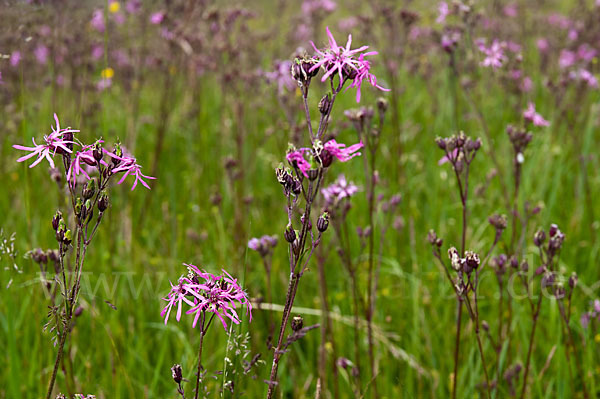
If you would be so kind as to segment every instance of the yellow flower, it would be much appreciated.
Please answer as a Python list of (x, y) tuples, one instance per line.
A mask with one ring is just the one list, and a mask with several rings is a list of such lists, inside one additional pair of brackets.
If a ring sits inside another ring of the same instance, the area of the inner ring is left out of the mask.
[(111, 79), (114, 75), (114, 70), (111, 68), (110, 67), (103, 69), (101, 72), (101, 77), (105, 79)]
[(117, 13), (120, 9), (120, 3), (116, 1), (111, 1), (109, 5), (109, 11), (112, 13)]
[(598, 334), (596, 334), (594, 340), (595, 338), (595, 342), (597, 343), (600, 343), (600, 333)]

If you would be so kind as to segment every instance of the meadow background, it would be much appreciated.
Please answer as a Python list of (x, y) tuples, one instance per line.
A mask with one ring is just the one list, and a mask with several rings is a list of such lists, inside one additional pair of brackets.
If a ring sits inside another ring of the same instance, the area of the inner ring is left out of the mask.
[[(381, 182), (376, 193), (403, 195), (396, 216), (377, 216), (377, 226), (390, 226), (383, 242), (381, 275), (376, 312), (378, 383), (380, 398), (449, 397), (456, 307), (451, 288), (435, 263), (426, 236), (432, 227), (444, 240), (444, 249), (460, 241), (460, 202), (450, 166), (437, 164), (442, 155), (434, 139), (461, 131), (484, 142), (472, 166), (468, 248), (483, 253), (490, 245), (494, 234), (486, 219), (493, 213), (510, 214), (504, 203), (504, 186), (511, 188), (512, 149), (505, 132), (507, 124), (520, 124), (528, 100), (551, 124), (545, 128), (532, 128), (533, 140), (526, 152), (519, 200), (541, 208), (528, 226), (526, 259), (534, 270), (537, 261), (532, 240), (535, 229), (557, 223), (567, 237), (560, 256), (560, 269), (579, 274), (579, 284), (573, 296), (572, 324), (591, 396), (600, 398), (600, 337), (597, 322), (585, 330), (578, 321), (598, 296), (600, 205), (598, 89), (569, 80), (567, 70), (560, 67), (561, 51), (586, 43), (600, 50), (599, 7), (590, 1), (498, 1), (469, 4), (480, 19), (473, 23), (473, 36), (517, 42), (522, 48), (521, 70), (532, 79), (529, 91), (521, 90), (499, 69), (479, 67), (482, 56), (476, 51), (455, 54), (457, 64), (471, 62), (457, 77), (449, 66), (450, 55), (439, 43), (449, 27), (463, 23), (456, 14), (439, 23), (437, 2), (332, 2), (236, 1), (198, 2), (189, 13), (187, 1), (143, 2), (129, 9), (130, 2), (8, 2), (0, 8), (0, 227), (6, 240), (14, 234), (14, 258), (5, 247), (0, 256), (0, 398), (36, 398), (44, 395), (55, 354), (45, 326), (48, 302), (41, 285), (38, 265), (25, 255), (30, 249), (56, 247), (50, 219), (66, 198), (44, 168), (15, 162), (22, 154), (11, 147), (49, 133), (55, 111), (65, 125), (81, 129), (81, 137), (89, 141), (101, 135), (109, 144), (119, 138), (153, 177), (150, 190), (116, 186), (111, 193), (111, 206), (87, 257), (81, 304), (84, 312), (77, 319), (68, 350), (73, 378), (56, 380), (61, 391), (93, 393), (100, 398), (176, 398), (170, 367), (180, 362), (186, 379), (193, 380), (198, 337), (189, 320), (165, 325), (161, 316), (162, 298), (185, 269), (182, 262), (197, 264), (214, 273), (226, 268), (241, 279), (250, 296), (258, 302), (266, 296), (264, 267), (258, 254), (246, 248), (249, 238), (270, 234), (280, 237), (273, 256), (273, 304), (283, 304), (289, 275), (283, 233), (287, 222), (283, 195), (274, 173), (291, 141), (307, 144), (299, 91), (273, 83), (265, 74), (276, 69), (275, 60), (291, 60), (299, 45), (311, 52), (310, 40), (323, 45), (327, 25), (341, 44), (351, 31), (354, 46), (368, 44), (380, 54), (371, 58), (378, 83), (393, 90), (387, 94), (365, 86), (360, 106), (375, 106), (376, 97), (383, 96), (390, 102), (376, 163)], [(581, 397), (579, 385), (573, 382), (557, 305), (552, 297), (543, 304), (532, 362), (529, 398)], [(326, 277), (338, 355), (352, 359), (352, 310), (348, 277), (336, 255), (333, 231), (323, 235), (327, 252)], [(315, 397), (320, 333), (315, 329), (291, 347), (280, 368), (280, 397)], [(250, 325), (245, 318), (239, 333), (249, 333), (247, 349), (267, 362), (237, 382), (235, 397), (264, 397), (272, 355), (265, 347), (269, 310), (256, 309)], [(479, 397), (482, 370), (471, 323), (463, 325), (458, 397)], [(525, 360), (531, 324), (527, 300), (515, 294), (511, 312), (511, 351), (501, 358), (503, 370)], [(301, 282), (296, 303), (307, 324), (320, 323), (319, 275), (313, 266)], [(344, 143), (356, 142), (356, 133), (343, 111), (358, 106), (352, 89), (336, 101), (331, 128)], [(480, 289), (481, 315), (495, 331), (498, 322), (497, 287), (493, 271), (488, 269)], [(208, 334), (204, 365), (211, 374), (222, 369), (228, 336), (214, 327)], [(364, 180), (361, 161), (336, 164), (326, 181), (331, 183), (340, 172), (360, 186)], [(352, 198), (352, 227), (368, 225), (364, 192)], [(206, 381), (212, 397), (221, 397), (222, 380), (218, 374)], [(348, 371), (340, 369), (341, 397), (351, 396)], [(313, 112), (326, 85), (315, 81), (310, 105)], [(552, 15), (561, 15), (569, 23), (552, 24)], [(591, 74), (597, 73), (597, 57), (589, 60)], [(510, 397), (506, 384), (494, 396)], [(549, 47), (541, 52), (538, 39), (547, 38)], [(366, 267), (359, 267), (359, 281), (366, 279)], [(150, 20), (158, 12), (165, 12), (160, 23)], [(484, 340), (485, 351), (493, 358), (494, 349)], [(20, 52), (20, 62), (12, 65), (14, 51)], [(407, 10), (419, 17), (409, 23)], [(42, 63), (40, 45), (48, 51)], [(496, 253), (507, 249), (501, 242)], [(274, 308), (275, 321), (282, 315)]]

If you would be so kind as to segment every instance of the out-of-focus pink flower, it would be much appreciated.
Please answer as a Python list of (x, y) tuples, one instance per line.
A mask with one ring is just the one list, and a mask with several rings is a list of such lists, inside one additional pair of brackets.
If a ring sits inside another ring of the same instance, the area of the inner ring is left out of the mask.
[(359, 104), (361, 97), (361, 88), (363, 80), (365, 80), (378, 89), (384, 91), (390, 91), (390, 89), (385, 88), (377, 84), (377, 80), (375, 76), (369, 72), (370, 70), (370, 62), (364, 59), (363, 53), (361, 54), (358, 61), (359, 61), (360, 65), (357, 72), (355, 77), (350, 85), (346, 90), (350, 88), (357, 88), (356, 101)]
[(569, 50), (563, 49), (560, 54), (559, 59), (559, 66), (564, 69), (569, 67), (575, 64), (576, 60), (576, 56), (575, 53)]
[(517, 16), (518, 13), (517, 4), (513, 3), (506, 5), (503, 10), (505, 16), (513, 18)]
[(328, 207), (337, 205), (342, 199), (351, 197), (353, 195), (358, 191), (358, 187), (351, 182), (348, 182), (343, 174), (340, 174), (337, 178), (335, 182), (324, 188), (320, 190), (325, 200), (326, 205), (327, 209)]
[(333, 12), (337, 6), (336, 2), (331, 0), (304, 0), (301, 7), (303, 14), (308, 15), (314, 14), (318, 12), (322, 12), (329, 13)]
[(440, 2), (438, 5), (438, 15), (436, 19), (436, 23), (443, 23), (448, 15), (450, 15), (450, 9), (447, 3), (448, 2)]
[(92, 16), (92, 20), (91, 18), (90, 25), (97, 31), (103, 33), (105, 30), (105, 24), (104, 13), (102, 9), (97, 9), (93, 12)]
[(338, 26), (342, 31), (349, 31), (355, 28), (359, 23), (358, 17), (352, 16), (351, 17), (345, 18), (339, 21)]
[(342, 162), (346, 162), (356, 156), (360, 156), (362, 154), (358, 151), (364, 146), (362, 141), (356, 144), (346, 147), (346, 145), (342, 143), (337, 143), (335, 139), (332, 139), (325, 143), (323, 148), (328, 151), (332, 155)]
[(526, 92), (530, 92), (533, 86), (533, 84), (532, 80), (529, 76), (525, 76), (521, 82), (521, 83), (519, 87), (521, 91)]
[(65, 139), (64, 135), (67, 133), (72, 133), (79, 132), (79, 130), (69, 129), (71, 128), (61, 129), (59, 120), (56, 114), (53, 115), (56, 123), (56, 128), (51, 127), (52, 133), (44, 136), (44, 144), (36, 144), (34, 137), (32, 140), (34, 145), (33, 147), (29, 147), (18, 145), (13, 145), (13, 148), (24, 151), (28, 151), (32, 152), (16, 160), (18, 162), (22, 162), (35, 156), (38, 158), (29, 166), (31, 168), (40, 163), (43, 159), (47, 160), (51, 168), (55, 167), (53, 159), (56, 152), (61, 152), (72, 153), (72, 150), (68, 147), (74, 143), (71, 139)]
[(534, 126), (548, 126), (551, 124), (540, 115), (540, 114), (536, 112), (535, 105), (533, 102), (529, 102), (528, 107), (524, 110), (523, 115), (524, 119), (529, 122), (533, 123)]
[(65, 82), (65, 78), (64, 75), (60, 74), (59, 73), (56, 77), (56, 84), (60, 87), (64, 86)]
[(266, 79), (268, 83), (276, 84), (278, 88), (279, 95), (283, 95), (285, 91), (291, 92), (297, 87), (297, 83), (293, 80), (290, 73), (292, 62), (288, 60), (283, 61), (274, 61), (274, 70), (269, 72), (264, 72), (263, 74)]
[(519, 44), (515, 42), (511, 41), (507, 41), (506, 43), (505, 41), (505, 45), (508, 50), (514, 53), (520, 53), (522, 49), (522, 46)]
[[(321, 80), (324, 82), (332, 75), (337, 72), (340, 78), (341, 83), (344, 79), (344, 73), (350, 73), (358, 70), (361, 63), (355, 57), (360, 53), (368, 49), (368, 46), (363, 46), (353, 50), (349, 49), (353, 38), (349, 34), (346, 47), (338, 46), (328, 26), (326, 29), (329, 41), (329, 47), (323, 50), (319, 50), (311, 40), (311, 43), (319, 58), (318, 62), (309, 71), (314, 71), (323, 66), (326, 71)], [(362, 53), (362, 56), (377, 55), (375, 51)]]
[(141, 0), (128, 0), (125, 7), (127, 12), (131, 14), (136, 14), (141, 8)]
[(45, 45), (41, 44), (35, 48), (34, 53), (36, 59), (39, 64), (44, 65), (48, 63), (49, 50)]
[(547, 20), (550, 25), (556, 26), (562, 29), (568, 29), (572, 24), (570, 20), (566, 17), (565, 16), (560, 14), (555, 13), (548, 16)]
[(112, 79), (103, 77), (97, 82), (96, 87), (98, 91), (103, 91), (107, 89), (112, 86)]
[(225, 330), (227, 330), (227, 319), (238, 325), (241, 321), (236, 310), (237, 305), (245, 308), (251, 322), (252, 318), (252, 306), (246, 293), (234, 278), (224, 270), (220, 276), (200, 271), (195, 265), (185, 264), (188, 268), (188, 275), (180, 278), (177, 285), (173, 285), (165, 300), (167, 303), (160, 315), (165, 318), (165, 325), (168, 321), (172, 307), (177, 306), (176, 321), (180, 320), (184, 303), (191, 308), (185, 313), (194, 315), (192, 327), (196, 326), (202, 314), (210, 313), (219, 318)]
[(486, 67), (491, 67), (495, 69), (500, 68), (503, 64), (506, 59), (504, 52), (505, 43), (499, 42), (496, 38), (488, 48), (483, 43), (479, 43), (479, 50), (485, 54), (485, 58), (480, 64), (481, 66)]
[(569, 30), (568, 35), (568, 39), (572, 41), (577, 40), (578, 36), (579, 36), (578, 31), (574, 28), (573, 28)]
[(598, 88), (599, 84), (597, 78), (589, 71), (582, 68), (576, 71), (572, 71), (569, 73), (569, 77), (574, 80), (579, 80), (584, 82), (591, 88)]
[(10, 59), (10, 63), (12, 67), (17, 67), (19, 64), (21, 59), (21, 55), (20, 51), (16, 50), (11, 53)]
[(583, 329), (587, 329), (591, 320), (590, 313), (588, 312), (583, 312), (581, 316), (580, 321)]
[(597, 51), (587, 43), (584, 43), (578, 47), (577, 54), (577, 58), (582, 61), (588, 62), (592, 61), (597, 54)]
[(150, 23), (156, 25), (161, 24), (164, 19), (165, 15), (166, 14), (162, 11), (161, 11), (151, 14), (150, 19)]
[(536, 43), (537, 47), (540, 52), (545, 53), (548, 51), (549, 47), (549, 43), (547, 39), (545, 38), (539, 38)]
[(51, 33), (51, 28), (47, 25), (42, 25), (40, 28), (39, 32), (41, 36), (46, 37), (50, 35)]
[(118, 12), (110, 15), (112, 15), (112, 17), (113, 21), (118, 25), (122, 25), (125, 21), (125, 16), (122, 12)]
[(104, 49), (102, 45), (96, 45), (92, 48), (92, 52), (91, 55), (92, 59), (96, 61), (100, 59), (103, 55), (104, 53)]

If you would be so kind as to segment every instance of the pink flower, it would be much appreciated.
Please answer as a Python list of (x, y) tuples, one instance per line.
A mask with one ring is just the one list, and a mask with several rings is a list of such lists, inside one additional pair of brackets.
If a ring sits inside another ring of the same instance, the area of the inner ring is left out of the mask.
[(485, 47), (484, 43), (479, 43), (479, 48), (486, 56), (480, 65), (484, 67), (491, 67), (495, 69), (500, 68), (503, 64), (506, 59), (503, 49), (504, 48), (504, 44), (495, 39), (489, 47)]
[(364, 59), (364, 54), (361, 54), (358, 61), (359, 61), (360, 65), (356, 74), (352, 82), (348, 88), (356, 87), (357, 89), (356, 102), (359, 103), (361, 98), (361, 89), (362, 81), (366, 79), (371, 85), (383, 91), (389, 91), (391, 90), (377, 85), (377, 80), (375, 76), (369, 72), (370, 68), (370, 62), (365, 60)]
[(101, 33), (105, 31), (105, 23), (103, 10), (99, 9), (96, 9), (93, 13), (92, 18), (90, 22), (91, 26), (97, 31)]
[(520, 90), (524, 92), (528, 92), (532, 90), (533, 84), (532, 80), (529, 76), (525, 76), (527, 77), (524, 77), (520, 85), (519, 86)]
[(37, 46), (35, 50), (34, 49), (34, 54), (39, 64), (43, 65), (47, 64), (48, 60), (49, 52), (48, 48), (44, 45), (42, 44), (38, 46)]
[(543, 118), (540, 114), (536, 112), (535, 106), (533, 102), (529, 102), (528, 105), (527, 109), (523, 112), (523, 116), (526, 121), (533, 123), (534, 126), (549, 126), (550, 124), (548, 121)]
[(112, 85), (112, 79), (110, 78), (102, 78), (97, 82), (96, 87), (98, 91), (103, 91), (111, 87)]
[(583, 61), (588, 62), (592, 61), (597, 54), (597, 51), (589, 45), (584, 43), (578, 47), (577, 54), (578, 59)]
[(308, 177), (307, 171), (311, 169), (311, 164), (304, 158), (304, 154), (308, 152), (309, 154), (313, 151), (305, 147), (300, 149), (291, 151), (287, 153), (286, 158), (291, 165), (297, 167), (305, 177)]
[(321, 11), (328, 13), (332, 12), (336, 9), (337, 5), (334, 1), (330, 0), (304, 0), (301, 7), (302, 12), (306, 15), (310, 15), (315, 13)]
[(450, 15), (450, 10), (448, 4), (445, 2), (440, 2), (438, 5), (438, 16), (436, 19), (436, 23), (443, 23), (448, 15)]
[(13, 51), (10, 57), (10, 63), (12, 67), (17, 67), (19, 64), (21, 59), (21, 55), (20, 51)]
[(324, 150), (326, 150), (332, 155), (342, 162), (346, 162), (356, 156), (360, 156), (361, 154), (358, 150), (364, 146), (361, 140), (359, 143), (358, 143), (346, 148), (346, 145), (341, 143), (337, 143), (335, 139), (332, 139), (324, 144)]
[(565, 50), (563, 49), (560, 54), (559, 59), (559, 66), (564, 69), (569, 67), (575, 64), (576, 58), (576, 57), (575, 53), (569, 50)]
[(511, 17), (513, 18), (517, 16), (517, 4), (513, 3), (512, 4), (508, 4), (504, 7), (503, 11), (505, 16), (506, 15), (507, 17)]
[(278, 88), (278, 94), (283, 95), (285, 91), (292, 92), (297, 86), (296, 81), (292, 79), (290, 72), (292, 62), (288, 60), (284, 61), (275, 61), (274, 66), (274, 70), (269, 72), (264, 72), (264, 76), (269, 83), (273, 83), (277, 84)]
[(452, 160), (455, 160), (458, 156), (459, 151), (458, 148), (455, 148), (449, 155), (451, 156), (446, 155), (443, 157), (438, 161), (438, 165), (442, 165)]
[(358, 187), (352, 183), (347, 181), (344, 175), (342, 174), (338, 176), (335, 182), (324, 188), (320, 190), (325, 200), (326, 207), (334, 206), (340, 201), (345, 198), (349, 198), (357, 192), (358, 192)]
[(55, 167), (53, 158), (57, 151), (70, 153), (73, 151), (68, 147), (74, 143), (71, 139), (65, 139), (63, 136), (67, 133), (72, 133), (79, 132), (79, 130), (74, 130), (69, 128), (61, 129), (57, 115), (53, 114), (56, 122), (56, 129), (52, 127), (52, 133), (44, 136), (44, 144), (36, 144), (34, 137), (32, 140), (35, 147), (29, 147), (18, 145), (13, 145), (13, 148), (32, 152), (16, 160), (18, 162), (22, 162), (37, 155), (37, 159), (29, 166), (31, 168), (35, 166), (45, 159), (49, 162), (51, 168)]
[(536, 43), (538, 50), (543, 53), (547, 52), (549, 48), (549, 43), (547, 39), (545, 38), (539, 38)]
[[(74, 186), (80, 174), (88, 180), (91, 178), (85, 170), (85, 165), (92, 166), (96, 166), (97, 162), (93, 155), (93, 149), (95, 145), (88, 145), (83, 147), (80, 151), (76, 152), (72, 160), (68, 170), (66, 178), (69, 183)], [(105, 161), (101, 160), (100, 163), (105, 166), (108, 166)], [(95, 143), (98, 144), (103, 143), (103, 140), (99, 140)], [(81, 165), (83, 161), (84, 165)]]
[[(342, 162), (345, 162), (361, 154), (358, 150), (363, 147), (362, 141), (358, 143), (346, 148), (346, 144), (338, 143), (333, 139), (324, 144), (322, 151), (328, 153)], [(291, 165), (298, 168), (305, 177), (308, 177), (307, 171), (311, 169), (312, 167), (311, 163), (306, 160), (305, 155), (312, 157), (314, 156), (314, 150), (309, 148), (302, 148), (298, 149), (293, 149), (287, 153), (286, 158)]]
[[(326, 81), (330, 76), (336, 72), (339, 74), (340, 82), (344, 82), (344, 72), (349, 73), (353, 70), (357, 72), (363, 61), (357, 60), (353, 57), (369, 48), (366, 45), (353, 50), (349, 49), (353, 38), (349, 35), (346, 47), (338, 46), (328, 26), (326, 29), (329, 41), (329, 47), (322, 51), (318, 49), (311, 40), (311, 44), (320, 58), (316, 64), (309, 71), (315, 71), (322, 66), (327, 70), (321, 80)], [(361, 54), (364, 56), (374, 55), (378, 52), (372, 51)]]
[(596, 77), (592, 73), (585, 69), (581, 68), (580, 70), (569, 72), (569, 77), (574, 80), (579, 80), (586, 83), (590, 88), (598, 88), (598, 81)]
[(227, 330), (227, 319), (238, 325), (241, 321), (236, 311), (238, 303), (241, 307), (246, 307), (250, 322), (252, 318), (252, 307), (247, 295), (235, 279), (224, 270), (220, 276), (200, 271), (195, 265), (187, 265), (189, 274), (180, 278), (177, 285), (172, 285), (169, 294), (164, 299), (167, 303), (160, 315), (165, 318), (166, 325), (172, 308), (177, 305), (176, 321), (180, 320), (184, 303), (191, 308), (185, 313), (194, 315), (193, 326), (195, 328), (202, 313), (210, 313), (219, 318), (225, 330)]
[(141, 169), (142, 167), (136, 162), (136, 158), (129, 156), (124, 156), (120, 157), (111, 152), (105, 151), (105, 153), (114, 159), (118, 161), (117, 166), (112, 170), (112, 174), (122, 172), (126, 172), (116, 184), (122, 184), (126, 178), (130, 175), (134, 176), (135, 180), (132, 186), (131, 190), (134, 190), (138, 183), (138, 182), (148, 189), (151, 187), (142, 179), (156, 179), (155, 177), (147, 176), (141, 173)]
[(151, 15), (150, 18), (150, 23), (156, 25), (161, 24), (163, 20), (165, 15), (164, 12), (160, 11), (161, 12), (156, 12)]

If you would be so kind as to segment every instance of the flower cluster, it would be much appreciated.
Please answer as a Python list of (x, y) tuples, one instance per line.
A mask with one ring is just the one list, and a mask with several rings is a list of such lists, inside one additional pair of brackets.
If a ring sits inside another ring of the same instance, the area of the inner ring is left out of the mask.
[(324, 167), (328, 167), (331, 163), (333, 156), (342, 162), (346, 162), (356, 156), (362, 155), (357, 151), (363, 147), (362, 141), (348, 147), (342, 143), (338, 143), (334, 138), (323, 144), (317, 140), (312, 148), (302, 148), (298, 149), (292, 148), (288, 151), (286, 157), (289, 163), (294, 167), (298, 168), (305, 177), (308, 177), (308, 171), (312, 169), (311, 162), (304, 157), (308, 156), (311, 159), (315, 159)]
[(343, 174), (340, 174), (335, 181), (335, 182), (326, 187), (321, 190), (321, 192), (325, 200), (325, 205), (327, 209), (334, 207), (341, 201), (345, 198), (349, 198), (357, 192), (358, 192), (358, 187), (351, 182), (348, 182)]
[(597, 319), (597, 320), (600, 324), (600, 300), (596, 299), (592, 304), (592, 308), (588, 311), (583, 313), (580, 320), (583, 328), (588, 328), (589, 324), (593, 319)]
[(495, 69), (500, 68), (506, 60), (506, 56), (504, 55), (504, 51), (505, 43), (499, 42), (496, 38), (489, 47), (486, 47), (484, 43), (480, 41), (478, 44), (479, 49), (485, 56), (484, 60), (481, 62), (481, 66), (486, 67), (491, 67)]
[[(102, 147), (103, 140), (97, 140), (93, 145), (86, 145), (75, 139), (73, 134), (80, 131), (69, 128), (61, 128), (58, 117), (55, 113), (56, 128), (52, 127), (52, 133), (45, 135), (43, 144), (38, 144), (32, 139), (34, 146), (30, 147), (19, 145), (12, 145), (16, 149), (31, 152), (16, 161), (22, 162), (33, 157), (38, 157), (29, 167), (34, 167), (43, 160), (47, 160), (51, 168), (55, 168), (54, 156), (58, 153), (66, 158), (67, 169), (66, 174), (67, 182), (74, 188), (79, 177), (89, 181), (91, 178), (85, 167), (95, 167), (107, 177), (123, 171), (123, 175), (117, 184), (121, 184), (128, 175), (136, 177), (131, 190), (136, 187), (139, 181), (144, 187), (151, 189), (143, 179), (156, 179), (141, 173), (141, 167), (133, 156), (124, 155), (118, 143), (112, 152)], [(104, 153), (113, 160), (110, 164), (103, 160)], [(80, 150), (74, 151), (74, 145), (80, 146)]]
[(533, 102), (529, 102), (527, 108), (523, 111), (523, 116), (526, 121), (531, 123), (535, 126), (545, 127), (551, 124), (546, 120), (540, 114), (536, 112), (535, 105)]
[(379, 54), (375, 51), (369, 51), (365, 52), (370, 46), (363, 46), (356, 49), (350, 49), (352, 38), (349, 34), (346, 46), (339, 46), (328, 27), (326, 28), (329, 44), (325, 49), (319, 50), (311, 40), (311, 43), (317, 55), (317, 61), (310, 67), (309, 72), (313, 72), (323, 67), (325, 72), (321, 80), (325, 82), (328, 78), (332, 78), (337, 73), (339, 77), (341, 86), (347, 79), (352, 81), (349, 87), (356, 88), (357, 92), (356, 100), (360, 103), (362, 82), (365, 80), (378, 89), (385, 91), (390, 90), (378, 85), (376, 77), (370, 73), (371, 64), (364, 57)]
[(192, 264), (185, 264), (188, 268), (188, 275), (180, 277), (177, 285), (171, 284), (171, 290), (164, 299), (167, 303), (160, 314), (165, 318), (165, 324), (167, 324), (172, 308), (177, 306), (176, 320), (179, 321), (181, 317), (183, 302), (190, 307), (185, 313), (194, 315), (192, 327), (196, 327), (201, 315), (208, 312), (219, 318), (224, 328), (227, 329), (227, 318), (235, 324), (239, 324), (241, 320), (236, 311), (236, 301), (241, 307), (245, 306), (251, 322), (252, 318), (252, 306), (246, 293), (234, 278), (224, 270), (222, 275), (215, 275), (202, 271)]
[(277, 236), (273, 235), (265, 235), (259, 238), (253, 238), (248, 241), (248, 248), (252, 250), (256, 251), (263, 257), (272, 254), (273, 248), (277, 245), (278, 241)]

